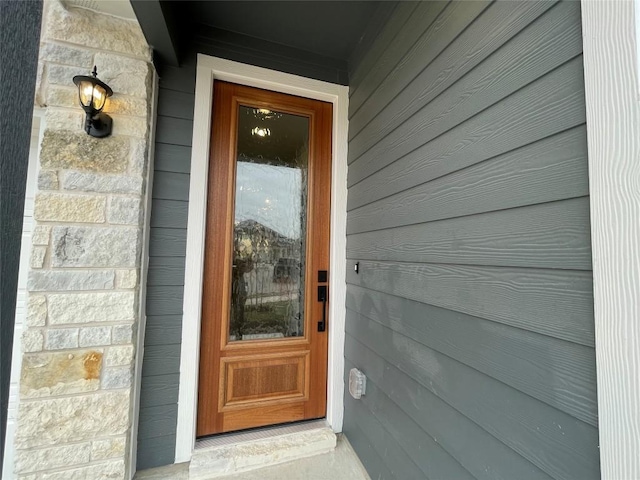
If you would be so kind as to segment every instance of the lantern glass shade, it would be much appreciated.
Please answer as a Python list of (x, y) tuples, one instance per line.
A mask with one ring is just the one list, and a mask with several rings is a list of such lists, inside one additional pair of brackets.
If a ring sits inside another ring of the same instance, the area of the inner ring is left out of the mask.
[(107, 93), (105, 88), (98, 84), (96, 84), (90, 81), (81, 81), (78, 86), (79, 90), (80, 101), (83, 107), (91, 109), (99, 113), (104, 107), (107, 97)]
[(112, 125), (112, 119), (106, 114), (102, 112), (107, 99), (114, 93), (108, 85), (97, 78), (97, 71), (95, 65), (91, 76), (78, 75), (73, 77), (73, 81), (78, 88), (79, 100), (86, 114), (85, 125), (85, 131), (90, 135), (99, 138), (111, 135)]

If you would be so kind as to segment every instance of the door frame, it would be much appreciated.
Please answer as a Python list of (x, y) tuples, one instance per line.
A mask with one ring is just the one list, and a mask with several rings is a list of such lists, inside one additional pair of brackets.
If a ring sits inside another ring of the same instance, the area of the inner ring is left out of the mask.
[(231, 61), (198, 53), (197, 60), (193, 133), (190, 173), (189, 208), (187, 226), (186, 255), (179, 387), (178, 414), (176, 432), (175, 463), (190, 461), (195, 446), (201, 311), (206, 212), (213, 89), (214, 81), (219, 80), (333, 103), (330, 262), (329, 290), (332, 295), (328, 313), (329, 332), (328, 345), (327, 405), (326, 420), (335, 433), (342, 432), (343, 417), (345, 316), (346, 312), (346, 236), (347, 201), (348, 96), (348, 87)]

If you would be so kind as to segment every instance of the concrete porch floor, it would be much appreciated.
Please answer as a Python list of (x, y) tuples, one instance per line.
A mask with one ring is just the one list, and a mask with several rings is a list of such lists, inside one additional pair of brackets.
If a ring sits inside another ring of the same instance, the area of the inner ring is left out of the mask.
[[(369, 480), (370, 478), (349, 443), (343, 435), (338, 435), (336, 448), (331, 452), (304, 458), (281, 464), (221, 477), (214, 477), (218, 480), (303, 480)], [(188, 463), (141, 471), (136, 474), (134, 480), (189, 480)]]

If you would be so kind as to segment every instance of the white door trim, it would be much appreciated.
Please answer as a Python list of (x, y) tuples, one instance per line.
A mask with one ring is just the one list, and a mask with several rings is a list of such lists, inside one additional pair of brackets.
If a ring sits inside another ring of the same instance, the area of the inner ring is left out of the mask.
[(195, 444), (202, 289), (207, 192), (213, 82), (219, 80), (325, 101), (333, 104), (332, 188), (331, 197), (330, 282), (331, 302), (329, 312), (329, 332), (327, 421), (335, 432), (342, 431), (343, 411), (344, 333), (345, 329), (347, 172), (348, 87), (315, 80), (199, 54), (197, 62), (194, 119), (192, 147), (186, 254), (178, 412), (175, 457), (175, 463), (190, 461)]

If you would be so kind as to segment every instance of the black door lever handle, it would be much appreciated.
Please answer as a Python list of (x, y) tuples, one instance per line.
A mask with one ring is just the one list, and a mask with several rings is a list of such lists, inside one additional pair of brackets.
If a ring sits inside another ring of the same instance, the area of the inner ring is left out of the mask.
[(326, 331), (326, 306), (328, 298), (328, 286), (318, 286), (318, 301), (323, 303), (322, 312), (322, 320), (318, 324), (318, 332), (322, 332)]

